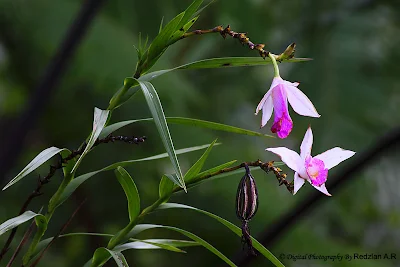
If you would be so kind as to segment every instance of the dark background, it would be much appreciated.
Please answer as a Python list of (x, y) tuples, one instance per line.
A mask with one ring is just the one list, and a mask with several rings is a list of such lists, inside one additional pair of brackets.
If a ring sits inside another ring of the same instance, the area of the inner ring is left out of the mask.
[[(266, 147), (285, 146), (297, 151), (308, 125), (312, 125), (314, 136), (313, 155), (337, 146), (359, 152), (356, 156), (330, 171), (330, 178), (347, 167), (353, 170), (352, 175), (341, 177), (345, 182), (336, 187), (331, 198), (323, 196), (321, 201), (312, 202), (304, 216), (294, 216), (290, 223), (277, 226), (276, 222), (286, 214), (293, 214), (297, 205), (315, 194), (313, 187), (306, 185), (296, 196), (291, 196), (284, 187), (279, 187), (274, 176), (258, 171), (253, 173), (258, 185), (260, 204), (258, 213), (250, 223), (252, 234), (257, 236), (276, 226), (277, 237), (266, 246), (277, 256), (293, 254), (340, 255), (359, 253), (396, 253), (400, 259), (400, 203), (399, 146), (394, 144), (380, 154), (368, 155), (369, 162), (361, 167), (351, 165), (370, 147), (382, 141), (383, 135), (400, 124), (399, 66), (400, 52), (399, 1), (338, 0), (334, 1), (253, 1), (217, 1), (205, 10), (193, 28), (204, 29), (230, 24), (233, 30), (246, 33), (254, 43), (266, 43), (266, 49), (278, 54), (292, 42), (297, 42), (297, 57), (312, 57), (314, 61), (281, 65), (282, 78), (301, 83), (299, 87), (312, 101), (321, 115), (320, 119), (302, 117), (290, 111), (295, 124), (292, 134), (285, 140), (243, 136), (185, 126), (169, 125), (176, 148), (206, 144), (218, 137), (222, 145), (214, 148), (204, 168), (208, 168), (229, 161), (279, 160), (272, 154), (264, 151)], [(186, 8), (191, 1), (142, 1), (124, 0), (104, 1), (83, 37), (64, 63), (59, 82), (44, 86), (52, 93), (38, 90), (46, 72), (53, 57), (63, 44), (67, 32), (85, 1), (50, 0), (0, 0), (0, 130), (2, 162), (1, 169), (2, 185), (9, 181), (39, 152), (50, 146), (77, 148), (91, 130), (94, 106), (105, 109), (111, 96), (134, 71), (139, 31), (151, 40), (156, 36), (162, 16), (166, 22)], [(173, 72), (154, 81), (167, 116), (182, 116), (214, 121), (259, 131), (261, 116), (254, 116), (255, 107), (269, 87), (273, 74), (272, 66), (182, 71)], [(97, 175), (87, 182), (56, 212), (45, 237), (54, 236), (83, 199), (87, 201), (66, 231), (117, 233), (128, 221), (125, 196), (113, 173), (109, 172)], [(240, 238), (207, 216), (184, 210), (159, 211), (147, 217), (145, 222), (176, 226), (192, 231), (212, 244), (230, 258), (236, 259), (242, 255)], [(256, 52), (243, 47), (235, 40), (222, 38), (216, 34), (182, 40), (169, 49), (153, 69), (159, 70), (206, 58), (230, 56), (257, 56)], [(142, 123), (127, 127), (117, 133), (127, 135), (148, 136), (148, 141), (139, 146), (118, 143), (100, 146), (86, 157), (78, 172), (82, 174), (121, 160), (134, 159), (165, 152), (153, 123)], [(241, 176), (237, 175), (202, 184), (185, 194), (173, 197), (171, 201), (190, 205), (210, 211), (239, 225), (234, 209), (237, 184)], [(124, 253), (131, 266), (225, 266), (222, 261), (202, 247), (194, 247), (181, 254), (164, 251), (128, 251)], [(80, 266), (90, 258), (97, 247), (107, 245), (107, 238), (71, 237), (58, 240), (46, 254), (39, 266)], [(131, 165), (127, 168), (138, 186), (143, 209), (158, 198), (158, 184), (162, 174), (172, 172), (169, 159)], [(48, 168), (46, 164), (21, 182), (0, 194), (0, 221), (16, 216), (23, 202), (36, 185), (37, 175), (46, 175)], [(151, 117), (142, 93), (137, 94), (113, 114), (113, 121)], [(400, 266), (398, 260), (336, 262), (319, 260), (282, 260), (289, 266)], [(45, 194), (33, 202), (29, 209), (36, 211), (47, 202), (61, 180), (59, 172), (44, 189)], [(141, 238), (183, 237), (165, 230), (155, 230), (141, 234)], [(178, 157), (185, 172), (202, 153), (194, 152)], [(260, 257), (257, 261), (248, 262), (248, 266), (270, 266), (268, 259)], [(35, 97), (42, 100), (34, 109), (38, 113), (25, 111)], [(20, 228), (11, 248), (15, 248), (28, 224)], [(291, 180), (294, 172), (284, 168)], [(260, 132), (269, 133), (270, 123)], [(0, 238), (2, 244), (7, 239), (7, 234)], [(333, 180), (328, 179), (328, 191)]]

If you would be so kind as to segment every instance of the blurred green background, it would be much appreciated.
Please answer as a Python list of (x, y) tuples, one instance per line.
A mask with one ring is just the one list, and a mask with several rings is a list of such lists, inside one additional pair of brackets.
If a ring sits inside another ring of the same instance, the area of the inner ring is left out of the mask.
[[(399, 60), (400, 26), (399, 1), (346, 0), (326, 1), (309, 0), (305, 1), (221, 1), (214, 3), (204, 11), (193, 28), (204, 29), (230, 24), (233, 30), (246, 33), (254, 43), (266, 43), (266, 49), (278, 54), (292, 42), (297, 42), (296, 57), (312, 57), (311, 62), (281, 64), (282, 78), (302, 83), (299, 87), (311, 99), (322, 116), (318, 119), (302, 117), (290, 111), (295, 124), (292, 134), (284, 140), (236, 135), (187, 126), (169, 125), (176, 148), (207, 144), (216, 138), (224, 144), (214, 148), (204, 168), (209, 168), (228, 161), (278, 160), (273, 154), (263, 151), (269, 146), (286, 146), (297, 151), (308, 124), (312, 125), (314, 136), (313, 155), (336, 146), (361, 152), (378, 140), (382, 135), (400, 122)], [(94, 106), (105, 109), (110, 98), (121, 85), (125, 77), (132, 75), (137, 60), (133, 45), (137, 45), (139, 32), (151, 39), (156, 36), (162, 16), (166, 22), (186, 8), (191, 1), (161, 1), (113, 0), (105, 3), (75, 54), (59, 86), (55, 88), (40, 117), (28, 132), (23, 151), (2, 185), (16, 175), (37, 153), (50, 146), (77, 148), (91, 130)], [(286, 266), (400, 266), (400, 197), (398, 193), (400, 187), (399, 150), (398, 146), (349, 178), (347, 183), (321, 202), (304, 218), (299, 219), (269, 248), (275, 255), (304, 254), (331, 255), (361, 253), (397, 253), (397, 260), (362, 261), (282, 260)], [(83, 2), (68, 0), (0, 0), (0, 137), (5, 138), (10, 127), (20, 115)], [(233, 125), (269, 134), (270, 124), (259, 130), (261, 116), (254, 116), (255, 107), (270, 86), (273, 70), (271, 65), (257, 67), (178, 71), (153, 80), (167, 116), (191, 117)], [(66, 231), (77, 231), (115, 233), (127, 224), (128, 219), (125, 196), (113, 172), (98, 174), (82, 186), (55, 214), (46, 236), (54, 236), (85, 196), (87, 201)], [(231, 259), (241, 252), (241, 239), (207, 216), (184, 210), (159, 211), (147, 217), (145, 222), (176, 226), (193, 232), (208, 241)], [(100, 146), (86, 157), (79, 170), (80, 174), (99, 169), (113, 162), (144, 157), (165, 152), (153, 123), (142, 123), (127, 127), (117, 133), (126, 135), (147, 136), (148, 140), (139, 146), (117, 143)], [(229, 56), (257, 56), (256, 51), (251, 51), (230, 38), (225, 40), (216, 34), (182, 40), (170, 48), (152, 70), (168, 68), (206, 58)], [(315, 189), (307, 185), (295, 196), (291, 196), (284, 187), (279, 187), (274, 176), (258, 171), (253, 173), (257, 181), (260, 203), (258, 212), (250, 224), (252, 234), (257, 236)], [(184, 194), (172, 197), (171, 201), (191, 205), (214, 213), (239, 225), (235, 212), (236, 190), (241, 174), (205, 183)], [(158, 251), (131, 250), (124, 253), (131, 266), (226, 266), (221, 260), (202, 247), (187, 248), (187, 254)], [(45, 255), (39, 266), (81, 266), (90, 258), (97, 247), (107, 245), (107, 238), (71, 237), (58, 240)], [(173, 172), (169, 159), (131, 165), (127, 168), (138, 186), (143, 208), (158, 198), (158, 184), (162, 174)], [(14, 217), (27, 196), (36, 185), (36, 176), (48, 173), (46, 164), (22, 182), (0, 193), (0, 221)], [(141, 92), (113, 113), (113, 121), (151, 117)], [(29, 209), (36, 211), (47, 202), (61, 180), (59, 172), (44, 189), (45, 194), (33, 202)], [(187, 170), (203, 152), (194, 152), (179, 157), (183, 172)], [(143, 238), (182, 237), (166, 230), (156, 230), (142, 233)], [(248, 266), (271, 266), (267, 259), (260, 257)], [(15, 248), (28, 224), (20, 228), (11, 247)], [(351, 159), (330, 171), (330, 176), (352, 160)], [(291, 180), (293, 172), (284, 168)], [(3, 235), (0, 239), (2, 245), (8, 235)], [(111, 260), (107, 266), (115, 266)]]

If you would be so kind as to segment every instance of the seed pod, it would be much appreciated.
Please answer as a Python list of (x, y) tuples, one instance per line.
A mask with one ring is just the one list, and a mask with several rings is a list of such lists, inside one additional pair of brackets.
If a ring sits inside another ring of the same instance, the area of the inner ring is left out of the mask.
[(245, 165), (246, 173), (244, 177), (241, 180), (238, 187), (236, 201), (236, 212), (237, 216), (242, 222), (242, 228), (241, 226), (242, 234), (242, 244), (247, 245), (248, 253), (251, 255), (256, 255), (256, 252), (252, 245), (252, 242), (248, 225), (248, 223), (256, 213), (258, 208), (258, 194), (255, 181), (247, 165)]
[(243, 221), (248, 221), (256, 214), (258, 207), (258, 194), (255, 181), (249, 170), (248, 166), (246, 164), (246, 174), (241, 180), (238, 187), (236, 201), (236, 213), (238, 218)]

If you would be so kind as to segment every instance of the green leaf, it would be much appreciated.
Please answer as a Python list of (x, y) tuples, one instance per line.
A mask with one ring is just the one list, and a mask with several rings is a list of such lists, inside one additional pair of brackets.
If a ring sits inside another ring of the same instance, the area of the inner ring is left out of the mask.
[(152, 84), (146, 81), (142, 81), (139, 79), (138, 81), (140, 85), (145, 96), (146, 100), (159, 133), (162, 140), (165, 148), (168, 154), (175, 171), (179, 181), (172, 181), (174, 182), (185, 190), (186, 190), (185, 184), (182, 175), (181, 169), (177, 158), (172, 140), (165, 117), (159, 98), (155, 89)]
[(189, 184), (193, 179), (201, 170), (204, 164), (210, 153), (212, 148), (216, 142), (217, 140), (218, 139), (214, 140), (203, 154), (196, 163), (192, 165), (192, 166), (187, 172), (184, 177), (185, 183)]
[[(199, 246), (200, 244), (194, 241), (185, 240), (167, 239), (145, 239), (143, 240), (138, 240), (134, 242), (141, 242), (146, 244), (150, 244), (153, 246), (157, 246), (153, 249), (161, 248), (173, 251), (180, 252), (185, 252), (181, 250), (176, 250), (176, 248), (181, 247), (186, 247)], [(144, 245), (139, 245), (138, 244), (137, 249), (148, 249), (148, 247)], [(124, 245), (120, 245), (114, 248), (116, 249), (121, 246), (123, 246)]]
[(16, 217), (10, 219), (6, 221), (0, 225), (0, 235), (1, 235), (10, 230), (28, 221), (37, 216), (38, 216), (42, 215), (31, 211), (25, 211), (24, 213)]
[(47, 219), (44, 215), (40, 214), (39, 214), (35, 217), (35, 221), (37, 228), (36, 233), (29, 247), (22, 260), (23, 261), (23, 265), (26, 266), (32, 257), (33, 254), (35, 250), (35, 248), (40, 241), (47, 229), (48, 223)]
[[(140, 79), (144, 81), (149, 81), (162, 75), (170, 72), (175, 70), (190, 69), (200, 69), (215, 68), (234, 67), (257, 66), (261, 65), (272, 64), (271, 60), (269, 58), (263, 59), (260, 57), (226, 57), (222, 58), (218, 58), (206, 59), (198, 61), (193, 62), (170, 69), (161, 70), (152, 72), (141, 76)], [(113, 109), (119, 107), (138, 91), (137, 84), (133, 84), (127, 91), (121, 94), (123, 87), (116, 93), (110, 101), (109, 109)], [(293, 62), (302, 62), (312, 60), (309, 58), (292, 58), (281, 62), (295, 63)], [(147, 69), (145, 70), (149, 69), (152, 65)]]
[(4, 190), (13, 185), (29, 174), (40, 166), (52, 157), (58, 153), (67, 149), (62, 149), (55, 147), (51, 147), (44, 150), (35, 157), (21, 172), (8, 183), (7, 184), (2, 190)]
[(74, 166), (71, 172), (72, 173), (74, 173), (82, 160), (92, 147), (98, 138), (98, 137), (102, 131), (106, 124), (109, 112), (109, 110), (103, 110), (96, 108), (94, 110), (94, 114), (93, 129), (88, 142), (83, 153), (81, 155)]
[[(94, 254), (93, 259), (91, 266), (95, 267), (104, 265), (108, 260), (108, 259), (112, 257), (115, 261), (116, 262), (118, 267), (129, 267), (129, 266), (125, 258), (121, 252), (114, 251), (103, 247), (97, 248)], [(107, 260), (104, 259), (107, 258)]]
[[(175, 69), (201, 69), (216, 68), (235, 67), (252, 66), (272, 64), (271, 59), (268, 58), (264, 59), (260, 57), (226, 57), (224, 58), (215, 58), (202, 60), (191, 63), (181, 66)], [(312, 60), (308, 58), (291, 58), (282, 62), (300, 62)]]
[[(181, 247), (200, 246), (197, 242), (185, 240), (165, 239), (145, 239), (143, 240), (131, 238), (128, 240), (133, 242), (127, 243), (132, 245), (128, 245), (126, 249), (163, 249), (175, 252), (186, 252), (177, 248)], [(110, 234), (98, 233), (76, 232), (78, 233), (70, 233), (58, 236), (60, 237), (57, 238), (61, 238), (73, 236), (92, 236), (107, 237), (111, 237), (114, 235)], [(52, 240), (55, 237), (51, 237), (41, 241), (36, 247), (36, 251), (32, 254), (32, 258), (36, 257)], [(113, 250), (117, 251), (121, 251), (125, 250), (123, 245), (116, 246)]]
[(144, 67), (142, 72), (145, 72), (153, 66), (160, 56), (164, 53), (167, 48), (169, 44), (169, 41), (171, 37), (176, 30), (178, 30), (178, 26), (180, 22), (184, 15), (184, 12), (182, 12), (169, 22), (156, 37), (151, 44), (148, 50), (148, 56), (146, 65)]
[(128, 208), (130, 222), (136, 219), (140, 212), (140, 199), (138, 190), (133, 180), (127, 171), (123, 168), (119, 166), (115, 171), (116, 176), (124, 191), (126, 195), (128, 202)]
[(237, 160), (233, 160), (229, 162), (227, 162), (225, 163), (212, 168), (202, 172), (197, 175), (197, 177), (202, 177), (210, 174), (221, 170), (229, 167), (236, 162), (237, 162)]
[(161, 33), (162, 29), (163, 29), (163, 25), (164, 17), (162, 17), (159, 28), (159, 32), (157, 33)]
[[(139, 240), (137, 241), (131, 242), (116, 246), (113, 250), (118, 251), (123, 251), (129, 249), (164, 249), (169, 251), (181, 253), (185, 253), (186, 252), (168, 243), (164, 243), (163, 241), (157, 242), (159, 243), (145, 240)], [(198, 245), (197, 242), (189, 241), (184, 241), (187, 242), (191, 242), (195, 244), (196, 245)]]
[[(196, 119), (191, 118), (179, 117), (166, 117), (166, 121), (171, 124), (177, 124), (184, 125), (193, 126), (211, 129), (213, 130), (222, 131), (239, 134), (252, 136), (267, 137), (275, 137), (270, 135), (269, 135), (233, 126), (223, 124), (219, 123)], [(106, 136), (119, 129), (130, 124), (138, 122), (142, 122), (153, 121), (153, 118), (144, 118), (146, 119), (141, 119), (124, 121), (113, 124), (108, 126), (104, 128), (103, 133), (102, 131), (101, 136)]]
[[(237, 235), (240, 236), (242, 235), (242, 232), (240, 228), (228, 221), (218, 216), (206, 211), (193, 207), (181, 204), (175, 203), (166, 203), (159, 206), (158, 209), (168, 209), (175, 208), (188, 209), (196, 211), (200, 213), (202, 213), (216, 220), (225, 226)], [(255, 248), (263, 255), (268, 259), (276, 266), (284, 267), (284, 265), (267, 249), (260, 243), (255, 239), (251, 237), (253, 244), (254, 248)]]
[(111, 110), (115, 109), (119, 107), (133, 96), (139, 89), (138, 85), (140, 84), (137, 81), (131, 77), (128, 77), (124, 79), (124, 84), (113, 96), (110, 100), (109, 103), (107, 110)]
[(171, 175), (166, 174), (164, 175), (163, 175), (160, 181), (159, 188), (159, 197), (161, 198), (165, 198), (165, 201), (167, 201), (169, 196), (171, 195), (174, 188), (175, 183), (174, 185), (173, 178), (175, 177), (170, 177)]
[[(118, 162), (110, 165), (102, 169), (84, 174), (80, 176), (73, 179), (67, 186), (61, 195), (57, 202), (56, 207), (60, 206), (81, 184), (93, 176), (101, 172), (108, 171), (115, 169), (119, 166), (124, 167), (122, 166), (127, 166), (137, 162), (149, 161), (158, 159), (167, 158), (169, 154), (165, 153), (160, 154), (144, 158), (132, 160)], [(176, 150), (176, 154), (182, 154), (207, 148), (210, 145), (203, 145)]]
[[(63, 164), (63, 169), (64, 177), (68, 176), (71, 172), (73, 168), (76, 163), (76, 158), (72, 158), (74, 159), (70, 159), (64, 166)], [(63, 159), (68, 157), (72, 152), (70, 150), (66, 149), (60, 152), (61, 156)]]
[(181, 20), (177, 27), (178, 31), (180, 29), (190, 21), (200, 6), (202, 4), (203, 0), (194, 0), (191, 5), (184, 11), (184, 15)]
[(205, 9), (216, 0), (212, 0), (200, 9), (196, 11), (193, 15), (195, 17), (197, 16)]
[(206, 241), (194, 234), (185, 230), (178, 228), (170, 226), (157, 225), (151, 224), (140, 224), (136, 226), (132, 229), (132, 231), (127, 235), (129, 236), (133, 236), (143, 231), (156, 228), (162, 228), (178, 232), (197, 242), (198, 243), (216, 255), (228, 264), (230, 266), (235, 267), (237, 266), (218, 250)]

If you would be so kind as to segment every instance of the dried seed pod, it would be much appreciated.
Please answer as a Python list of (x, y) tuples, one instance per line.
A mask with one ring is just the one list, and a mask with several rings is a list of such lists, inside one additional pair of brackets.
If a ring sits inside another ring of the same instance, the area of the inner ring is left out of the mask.
[(236, 201), (236, 211), (237, 217), (243, 221), (249, 221), (254, 216), (257, 211), (258, 207), (258, 194), (256, 184), (254, 179), (249, 170), (248, 166), (246, 164), (246, 174), (241, 180), (238, 187)]
[(236, 201), (236, 212), (237, 216), (242, 222), (242, 242), (247, 245), (250, 254), (256, 255), (254, 248), (253, 249), (248, 223), (253, 217), (256, 213), (258, 208), (258, 194), (256, 184), (254, 179), (247, 165), (245, 165), (246, 173), (244, 177), (241, 180), (238, 187)]

